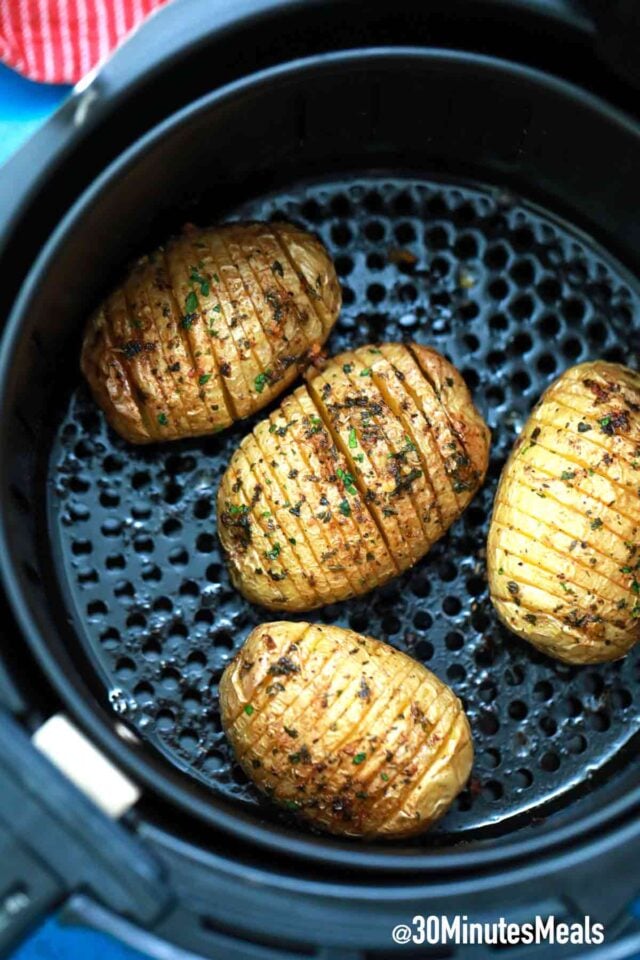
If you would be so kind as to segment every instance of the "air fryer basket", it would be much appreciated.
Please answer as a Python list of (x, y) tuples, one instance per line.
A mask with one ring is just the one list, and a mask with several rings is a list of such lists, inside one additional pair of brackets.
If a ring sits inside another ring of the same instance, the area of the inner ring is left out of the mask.
[[(435, 868), (439, 852), (462, 864), (470, 851), (490, 858), (534, 837), (539, 850), (562, 828), (565, 838), (580, 831), (580, 810), (605, 819), (616, 782), (628, 806), (634, 800), (624, 765), (637, 743), (640, 715), (634, 689), (640, 661), (638, 652), (617, 664), (579, 669), (552, 662), (500, 628), (487, 599), (484, 566), (486, 528), (497, 476), (527, 412), (552, 377), (571, 364), (597, 355), (637, 365), (640, 287), (632, 272), (638, 267), (638, 131), (598, 101), (534, 72), (487, 58), (425, 50), (367, 50), (321, 57), (266, 72), (204, 98), (155, 129), (106, 170), (68, 214), (37, 261), (10, 320), (0, 364), (1, 563), (12, 602), (33, 648), (74, 715), (141, 782), (191, 815), (268, 845), (352, 864), (399, 865), (401, 854)], [(230, 587), (216, 540), (213, 504), (216, 484), (235, 444), (251, 424), (243, 422), (224, 436), (141, 450), (130, 448), (107, 430), (77, 374), (79, 335), (87, 312), (132, 257), (185, 222), (274, 216), (289, 218), (319, 233), (335, 258), (344, 289), (344, 312), (327, 348), (334, 353), (355, 343), (413, 338), (441, 349), (461, 369), (494, 433), (489, 480), (461, 520), (413, 571), (363, 599), (319, 610), (316, 619), (362, 629), (407, 650), (449, 682), (466, 703), (474, 728), (478, 762), (469, 788), (443, 823), (411, 847), (366, 848), (313, 836), (262, 803), (234, 766), (220, 731), (216, 688), (222, 669), (251, 627), (269, 616), (245, 603)], [(116, 731), (124, 722), (140, 741), (134, 747)]]
[[(344, 310), (329, 344), (332, 354), (363, 343), (413, 338), (445, 352), (462, 371), (493, 433), (491, 464), (485, 487), (463, 518), (414, 570), (363, 598), (322, 609), (314, 617), (388, 640), (429, 666), (461, 695), (471, 718), (476, 749), (475, 775), (456, 808), (421, 844), (501, 832), (546, 812), (543, 807), (554, 800), (566, 803), (608, 770), (640, 730), (632, 693), (640, 664), (637, 650), (621, 662), (587, 670), (565, 666), (537, 653), (502, 629), (488, 599), (484, 563), (488, 522), (500, 470), (531, 406), (551, 379), (570, 363), (598, 356), (637, 364), (626, 346), (632, 316), (640, 317), (640, 300), (621, 267), (555, 222), (536, 213), (508, 193), (376, 175), (294, 187), (228, 211), (243, 219), (287, 218), (319, 233), (334, 257), (343, 285)], [(215, 532), (215, 489), (233, 451), (250, 424), (240, 423), (223, 438), (134, 450), (110, 432), (84, 385), (71, 393), (68, 413), (61, 419), (49, 462), (48, 505), (53, 551), (61, 557), (67, 608), (107, 687), (114, 710), (173, 763), (230, 799), (255, 808), (258, 795), (236, 765), (221, 730), (216, 689), (222, 670), (249, 630), (271, 616), (248, 603), (231, 587)]]

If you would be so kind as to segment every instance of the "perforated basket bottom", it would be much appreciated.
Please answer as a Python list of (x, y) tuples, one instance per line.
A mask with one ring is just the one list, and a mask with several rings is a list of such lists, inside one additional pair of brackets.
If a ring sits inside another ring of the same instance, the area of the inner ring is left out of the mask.
[[(545, 658), (500, 627), (488, 601), (484, 562), (487, 528), (496, 482), (508, 452), (530, 408), (548, 383), (567, 366), (587, 358), (604, 357), (637, 365), (639, 357), (628, 351), (640, 324), (638, 291), (615, 263), (551, 219), (498, 192), (415, 180), (372, 177), (304, 186), (248, 203), (231, 214), (244, 219), (288, 218), (318, 233), (333, 255), (343, 286), (345, 308), (327, 347), (331, 353), (371, 341), (413, 339), (437, 347), (462, 371), (494, 434), (488, 482), (464, 515), (414, 570), (364, 598), (314, 611), (311, 618), (367, 632), (405, 650), (449, 682), (464, 702), (472, 722), (477, 756), (473, 780), (444, 821), (418, 844), (507, 830), (544, 813), (543, 806), (554, 798), (568, 803), (602, 772), (639, 730), (640, 648), (620, 663), (577, 670)], [(245, 421), (221, 436), (148, 449), (129, 447), (110, 431), (82, 385), (73, 392), (50, 457), (49, 515), (58, 572), (75, 627), (106, 685), (114, 710), (171, 763), (237, 803), (280, 818), (260, 798), (233, 761), (220, 728), (217, 685), (223, 669), (252, 627), (271, 617), (246, 603), (230, 586), (216, 537), (214, 502), (218, 481), (238, 441), (251, 425)]]

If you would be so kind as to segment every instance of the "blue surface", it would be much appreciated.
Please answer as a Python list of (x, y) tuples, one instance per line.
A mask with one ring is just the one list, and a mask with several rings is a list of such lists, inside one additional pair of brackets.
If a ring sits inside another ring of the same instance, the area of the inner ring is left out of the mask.
[(13, 955), (12, 960), (146, 960), (144, 956), (104, 934), (76, 927), (64, 926), (53, 919), (48, 921), (24, 944)]
[(0, 63), (0, 164), (20, 146), (50, 115), (67, 95), (71, 88), (65, 85), (47, 85), (35, 83), (24, 78)]

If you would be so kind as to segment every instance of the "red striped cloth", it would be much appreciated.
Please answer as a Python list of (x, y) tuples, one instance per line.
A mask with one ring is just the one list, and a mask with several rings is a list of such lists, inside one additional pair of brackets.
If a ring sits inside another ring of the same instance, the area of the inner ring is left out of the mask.
[(113, 48), (152, 11), (168, 0), (0, 0), (0, 59), (31, 79), (53, 83), (74, 83), (84, 76), (94, 65), (104, 59)]

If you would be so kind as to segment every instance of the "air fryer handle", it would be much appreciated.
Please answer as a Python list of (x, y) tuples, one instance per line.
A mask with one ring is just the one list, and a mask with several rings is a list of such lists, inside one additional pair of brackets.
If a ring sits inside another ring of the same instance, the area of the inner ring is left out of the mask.
[(22, 728), (4, 711), (0, 709), (0, 957), (6, 956), (34, 925), (63, 903), (72, 892), (80, 889), (104, 906), (145, 926), (152, 924), (166, 909), (172, 899), (159, 866), (148, 850), (120, 825), (111, 821), (35, 748)]

